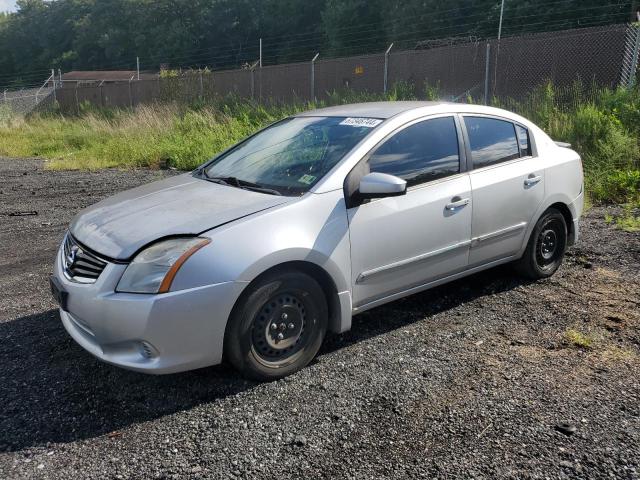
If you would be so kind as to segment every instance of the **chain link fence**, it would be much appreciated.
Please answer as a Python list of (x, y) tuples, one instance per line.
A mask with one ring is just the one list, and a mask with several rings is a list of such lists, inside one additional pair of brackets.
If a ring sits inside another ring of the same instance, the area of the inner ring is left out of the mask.
[(27, 114), (37, 110), (49, 110), (56, 105), (53, 86), (47, 87), (29, 88), (11, 91), (7, 90), (2, 91), (0, 95), (0, 110), (8, 113)]
[(560, 93), (558, 102), (571, 103), (578, 91), (582, 100), (591, 91), (605, 87), (630, 86), (636, 81), (640, 44), (640, 24), (625, 24), (532, 34), (482, 41), (469, 36), (463, 43), (445, 42), (420, 45), (414, 50), (395, 51), (391, 48), (385, 53), (330, 59), (317, 58), (313, 61), (224, 71), (190, 71), (174, 76), (157, 75), (156, 79), (88, 85), (59, 83), (53, 88), (6, 93), (4, 107), (22, 113), (56, 107), (65, 112), (80, 112), (83, 104), (107, 108), (132, 108), (138, 105), (156, 102), (179, 102), (186, 103), (224, 98), (230, 95), (263, 103), (281, 103), (329, 98), (336, 91), (366, 92), (374, 97), (399, 86), (418, 98), (440, 98), (448, 100), (506, 104), (524, 99), (541, 86), (550, 82)]

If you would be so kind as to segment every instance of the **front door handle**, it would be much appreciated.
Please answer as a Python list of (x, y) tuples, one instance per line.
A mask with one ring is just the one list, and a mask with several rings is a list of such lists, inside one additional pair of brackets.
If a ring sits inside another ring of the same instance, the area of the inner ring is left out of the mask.
[(538, 175), (538, 176), (531, 174), (528, 178), (524, 180), (524, 185), (528, 187), (536, 184), (542, 180), (542, 176)]
[(465, 206), (469, 204), (470, 199), (468, 198), (461, 198), (457, 196), (453, 198), (452, 197), (452, 201), (446, 205), (446, 209), (450, 211), (454, 211)]

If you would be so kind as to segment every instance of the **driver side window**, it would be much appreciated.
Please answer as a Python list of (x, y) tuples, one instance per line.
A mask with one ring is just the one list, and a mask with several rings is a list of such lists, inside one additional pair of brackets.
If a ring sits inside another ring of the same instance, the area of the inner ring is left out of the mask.
[(459, 146), (455, 122), (452, 116), (426, 120), (412, 125), (395, 134), (374, 150), (368, 160), (370, 172), (379, 172), (394, 175), (407, 181), (407, 186), (417, 185), (458, 173), (460, 172), (460, 165)]

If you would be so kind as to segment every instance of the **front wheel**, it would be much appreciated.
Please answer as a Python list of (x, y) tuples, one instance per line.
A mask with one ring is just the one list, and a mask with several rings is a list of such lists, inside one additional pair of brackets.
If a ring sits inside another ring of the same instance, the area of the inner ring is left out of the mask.
[(313, 278), (305, 274), (297, 272), (287, 272), (267, 276), (248, 287), (248, 291), (242, 295), (230, 318), (225, 337), (225, 355), (228, 361), (245, 376), (262, 381), (274, 380), (288, 375), (306, 366), (316, 355), (322, 343), (327, 329), (328, 317), (327, 303), (323, 290)]
[(528, 278), (535, 279), (547, 278), (554, 274), (561, 265), (567, 247), (567, 227), (565, 219), (561, 212), (555, 209), (549, 209), (539, 219), (534, 228), (523, 256), (516, 264), (518, 271)]

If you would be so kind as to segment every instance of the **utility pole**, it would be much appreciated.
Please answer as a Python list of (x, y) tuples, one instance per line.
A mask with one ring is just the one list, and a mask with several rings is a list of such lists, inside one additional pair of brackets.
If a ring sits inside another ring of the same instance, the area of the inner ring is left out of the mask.
[(499, 25), (498, 34), (498, 38), (497, 36), (498, 42), (501, 38), (502, 28), (503, 19), (503, 16), (505, 0), (502, 0), (501, 4), (500, 15)]
[(136, 57), (136, 62), (137, 68), (136, 66), (137, 74), (137, 79), (139, 82), (140, 78), (140, 61), (139, 57)]
[(495, 56), (494, 71), (493, 90), (494, 95), (495, 92), (497, 80), (498, 64), (498, 60), (500, 48), (500, 43), (502, 32), (503, 17), (504, 11), (505, 0), (501, 0), (501, 4), (499, 24)]

